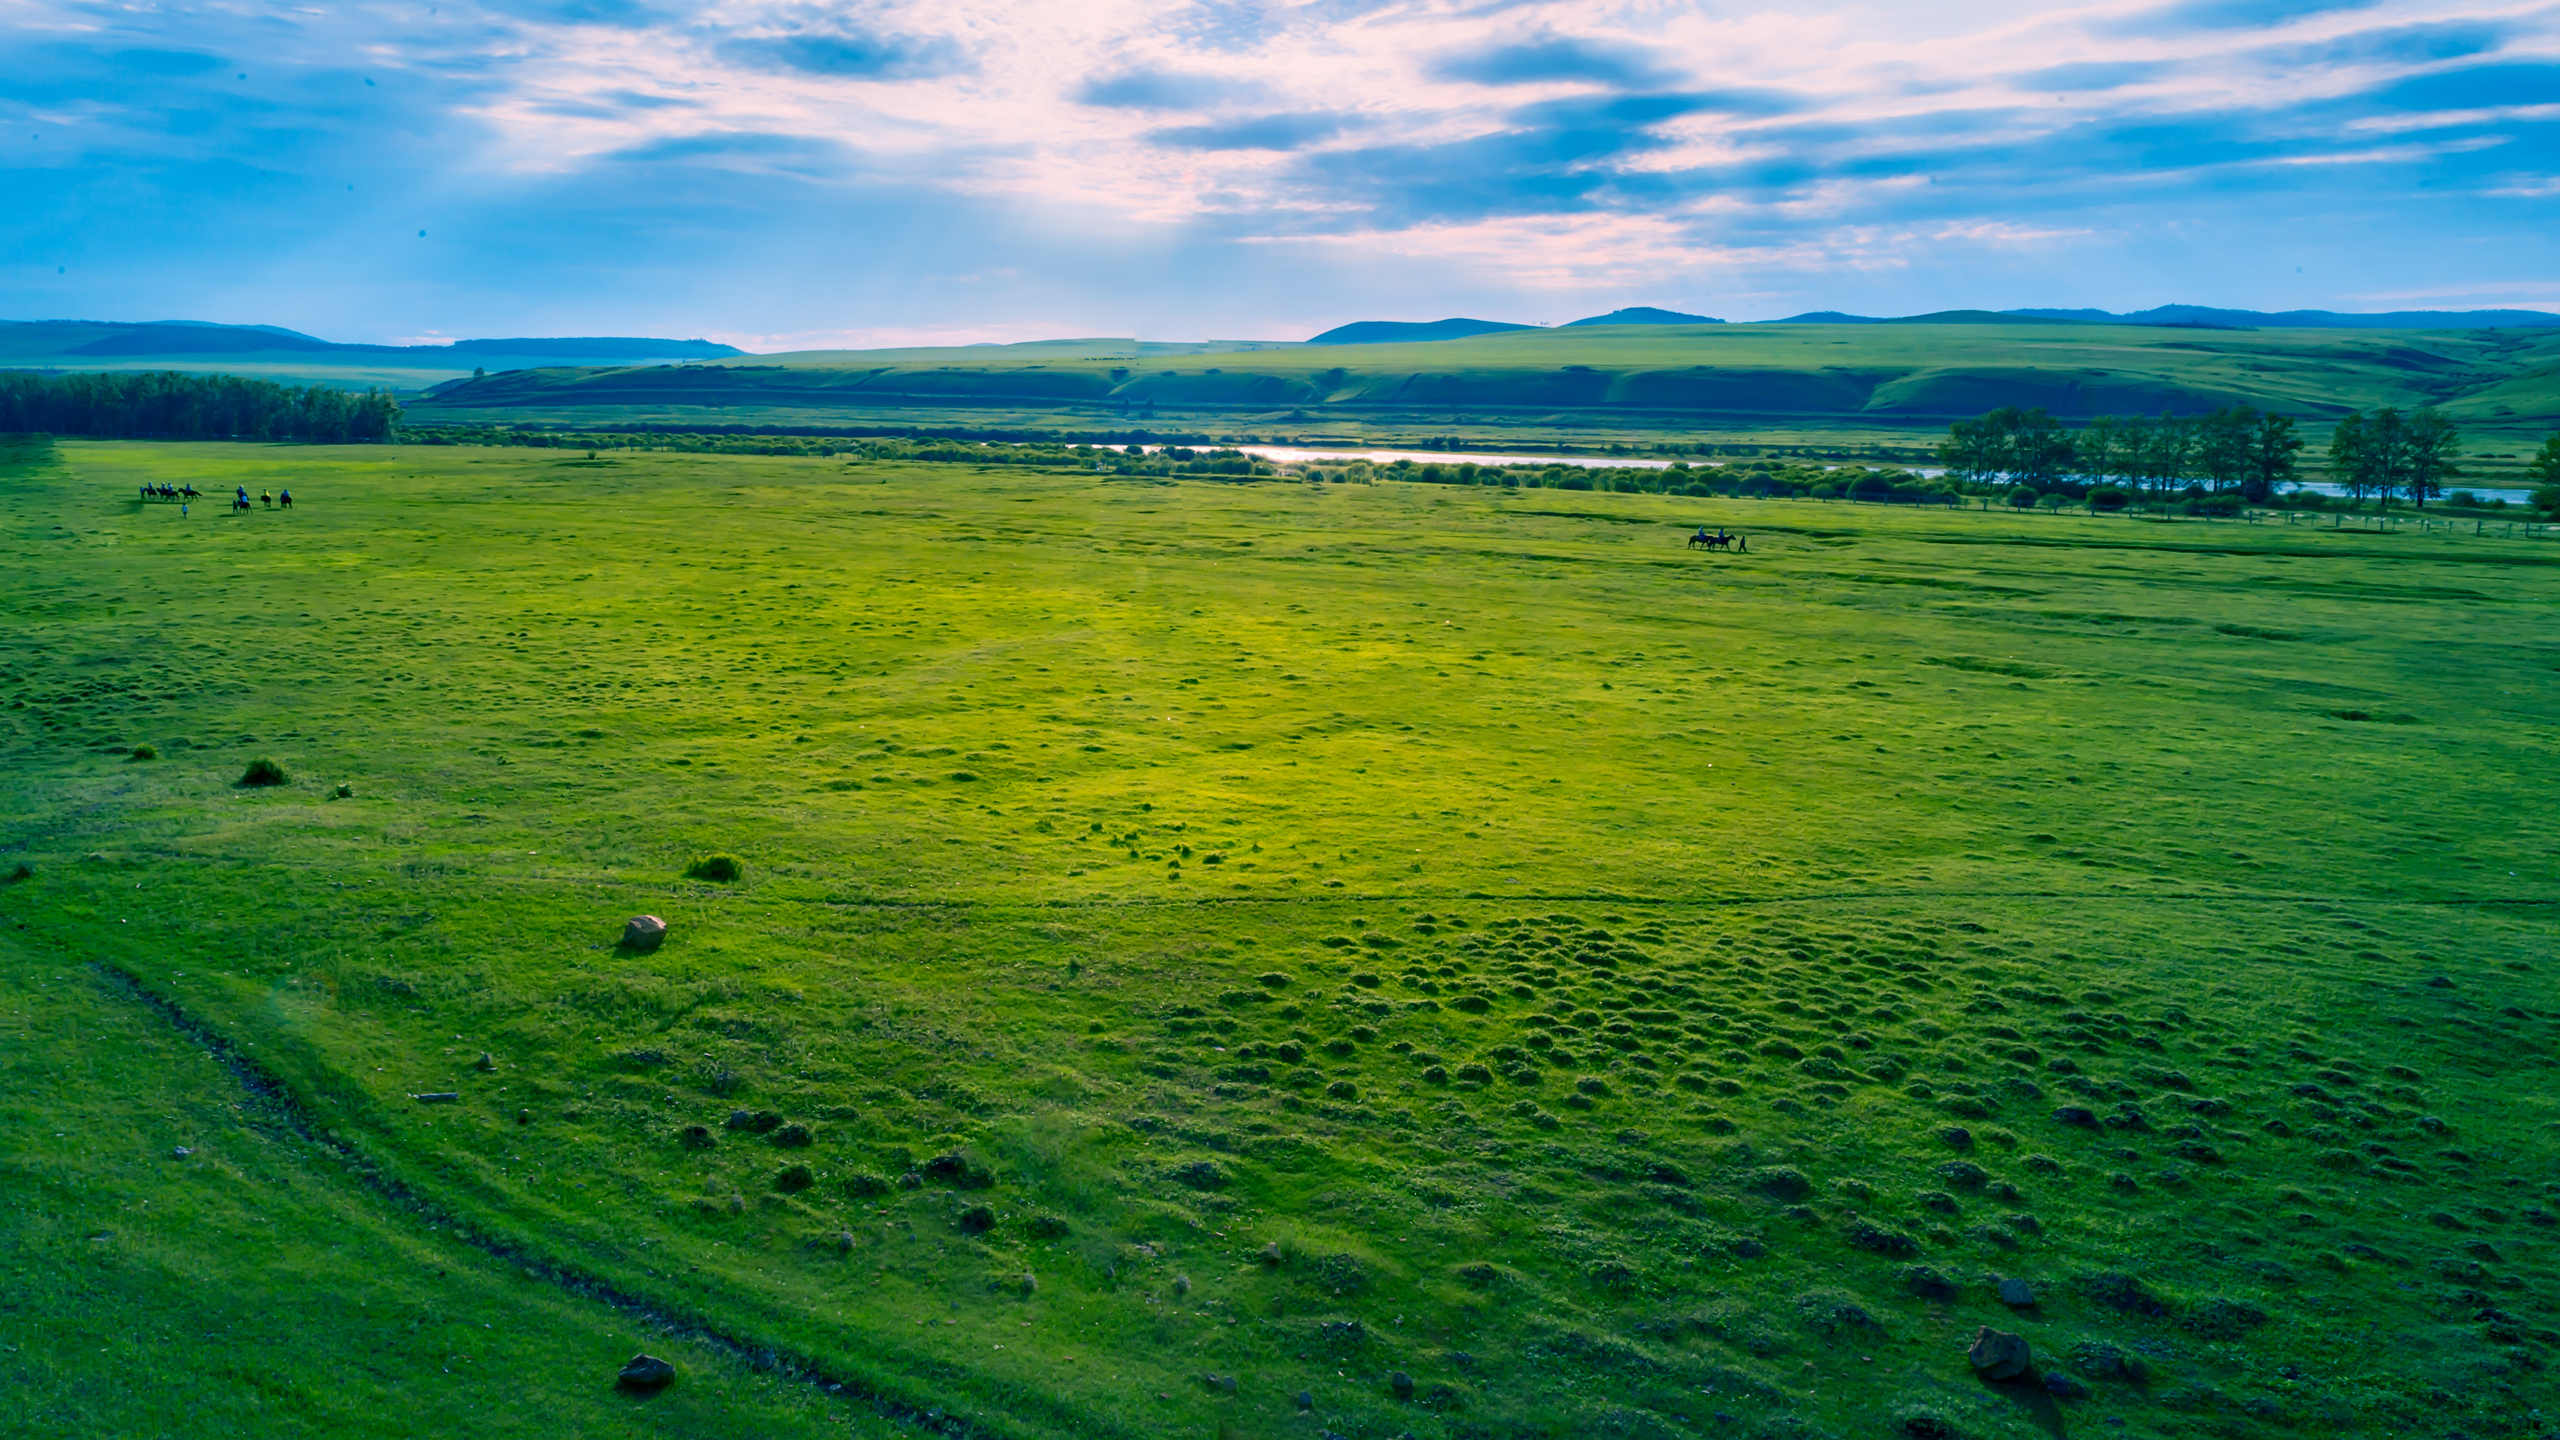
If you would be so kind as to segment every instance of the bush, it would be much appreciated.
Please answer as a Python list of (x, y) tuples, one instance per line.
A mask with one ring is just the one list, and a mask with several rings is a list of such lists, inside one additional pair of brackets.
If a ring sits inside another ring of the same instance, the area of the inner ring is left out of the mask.
[(2129, 492), (2117, 487), (2097, 487), (2088, 492), (2087, 501), (2095, 512), (2110, 513), (2124, 509), (2132, 501)]
[(2532, 494), (2532, 502), (2537, 509), (2547, 512), (2560, 512), (2560, 483), (2536, 488)]
[(242, 787), (267, 787), (288, 784), (289, 778), (284, 769), (274, 760), (267, 758), (260, 758), (250, 761), (238, 783)]
[(775, 1178), (774, 1189), (784, 1193), (795, 1193), (809, 1189), (814, 1183), (814, 1176), (809, 1166), (795, 1164), (782, 1169)]
[(686, 878), (724, 883), (735, 883), (743, 877), (743, 864), (736, 857), (724, 854), (716, 854), (696, 861), (685, 870)]
[(2014, 508), (2022, 509), (2033, 509), (2041, 498), (2034, 489), (2026, 486), (2019, 486), (2010, 491), (2007, 497), (2007, 503)]
[(142, 743), (133, 747), (130, 753), (130, 758), (136, 761), (151, 761), (158, 759), (158, 753), (155, 747), (148, 743)]

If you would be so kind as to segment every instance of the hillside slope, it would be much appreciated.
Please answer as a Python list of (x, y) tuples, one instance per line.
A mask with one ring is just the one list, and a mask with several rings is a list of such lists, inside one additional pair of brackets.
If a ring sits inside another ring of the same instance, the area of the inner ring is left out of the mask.
[(2008, 404), (2042, 406), (2060, 416), (2202, 411), (2244, 402), (2317, 421), (2363, 406), (2444, 404), (2467, 421), (2523, 429), (2560, 422), (2560, 331), (2203, 331), (2041, 321), (1990, 324), (1970, 317), (1940, 324), (1746, 326), (1650, 324), (1510, 332), (1451, 341), (1230, 354), (1121, 357), (969, 350), (762, 356), (755, 365), (550, 369), (495, 376), (450, 388), (418, 408), (418, 419), (609, 407), (778, 408), (858, 417), (887, 408), (1012, 409), (1137, 418), (1169, 411), (1311, 420), (1326, 415), (1574, 415), (1668, 422), (1809, 417), (1930, 424)]

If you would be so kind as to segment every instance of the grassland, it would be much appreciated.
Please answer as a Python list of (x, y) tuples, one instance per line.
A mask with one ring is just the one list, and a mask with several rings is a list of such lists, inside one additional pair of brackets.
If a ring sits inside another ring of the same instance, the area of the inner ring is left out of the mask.
[[(927, 1427), (1022, 1435), (2547, 1435), (2555, 1329), (2554, 814), (2541, 800), (2560, 700), (2549, 543), (2473, 536), (1406, 486), (1135, 484), (1075, 475), (790, 459), (65, 443), (8, 461), (0, 747), (0, 960), (12, 1035), (0, 1202), (13, 1270), (0, 1344), (55, 1429), (178, 1434), (381, 1428), (616, 1433)], [(130, 500), (143, 478), (294, 490), (295, 513), (178, 514)], [(1985, 1323), (2023, 1333), (2054, 1386), (1976, 1381), (1963, 1342)], [(610, 1368), (639, 1343), (674, 1348), (685, 1377), (655, 1402), (612, 1393)], [(1747, 532), (1749, 556), (1689, 554), (1678, 538), (1697, 522)], [(613, 948), (637, 912), (671, 922), (654, 954)], [(744, 859), (738, 884), (683, 878), (712, 853)], [(262, 756), (292, 783), (234, 784)]]
[(767, 355), (719, 366), (514, 371), (443, 392), (419, 408), (420, 421), (608, 426), (705, 424), (984, 426), (1103, 432), (1133, 427), (1368, 441), (1442, 436), (1510, 444), (1674, 439), (1703, 446), (1768, 445), (1767, 428), (1803, 432), (1814, 447), (1904, 461), (1924, 455), (1947, 421), (2006, 405), (2043, 406), (2058, 415), (2197, 413), (2248, 403), (2320, 424), (2356, 407), (2442, 405), (2493, 453), (2531, 446), (2560, 423), (2560, 333), (2520, 330), (2443, 332), (2294, 330), (2222, 331), (2049, 322), (2004, 324), (1633, 326), (1532, 330), (1426, 344), (1290, 348), (1239, 354), (1134, 356), (1097, 344), (1081, 355), (1052, 347)]

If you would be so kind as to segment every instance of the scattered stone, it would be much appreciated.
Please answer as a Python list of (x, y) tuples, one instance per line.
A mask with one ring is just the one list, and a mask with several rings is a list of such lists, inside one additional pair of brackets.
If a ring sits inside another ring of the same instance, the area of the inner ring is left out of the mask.
[(679, 1133), (681, 1143), (686, 1149), (703, 1149), (710, 1148), (717, 1142), (714, 1133), (706, 1126), (696, 1124), (683, 1127)]
[(2033, 1308), (2037, 1303), (2033, 1288), (2027, 1281), (2014, 1277), (2001, 1279), (1997, 1288), (1998, 1299), (2004, 1304), (2018, 1309)]
[(2250, 1330), (2268, 1322), (2267, 1313), (2252, 1305), (2217, 1297), (2206, 1301), (2181, 1321), (2182, 1325), (2205, 1339), (2226, 1341), (2238, 1339)]
[(529, 1108), (520, 1108), (516, 1117), (516, 1123), (520, 1126), (529, 1126), (532, 1120), (532, 1113)]
[(497, 1063), (489, 1052), (483, 1051), (474, 1064), (474, 1068), (483, 1073), (494, 1072), (498, 1067)]
[(1018, 1277), (1017, 1288), (1022, 1295), (1029, 1296), (1036, 1293), (1039, 1287), (1039, 1283), (1035, 1274), (1026, 1271)]
[(955, 1219), (956, 1226), (965, 1234), (982, 1234), (992, 1229), (996, 1222), (995, 1212), (987, 1205), (975, 1205), (962, 1210)]
[(773, 1133), (770, 1144), (784, 1148), (805, 1148), (813, 1143), (813, 1132), (805, 1125), (795, 1123), (781, 1126)]
[(853, 1235), (849, 1232), (838, 1232), (834, 1238), (834, 1246), (839, 1255), (849, 1254), (854, 1247), (855, 1241)]
[(2144, 1373), (2139, 1360), (2115, 1345), (2097, 1341), (2083, 1341), (2073, 1347), (2070, 1353), (2072, 1367), (2094, 1379), (2113, 1381), (2138, 1381)]
[(913, 1171), (908, 1171), (900, 1176), (898, 1182), (899, 1188), (911, 1191), (920, 1189), (924, 1182), (921, 1175)]
[(2155, 1318), (2168, 1314), (2166, 1305), (2134, 1278), (2120, 1273), (2109, 1272), (2080, 1278), (2077, 1283), (2084, 1297), (2094, 1303), (2125, 1312)]
[(2095, 1112), (2085, 1107), (2073, 1106), (2063, 1106), (2053, 1111), (2053, 1118), (2057, 1123), (2088, 1128), (2096, 1128), (2099, 1122)]
[(638, 1390), (656, 1390), (664, 1387), (676, 1378), (676, 1367), (669, 1361), (643, 1353), (635, 1356), (618, 1371), (617, 1380), (622, 1387)]
[(1172, 1282), (1173, 1291), (1177, 1295), (1187, 1295), (1192, 1287), (1188, 1275), (1177, 1275)]
[(667, 932), (666, 922), (658, 916), (644, 914), (627, 920), (620, 943), (623, 948), (640, 953), (652, 952), (662, 944)]
[(191, 1157), (195, 1152), (191, 1147), (181, 1146), (173, 1148), (172, 1158), (183, 1159)]
[(2023, 1337), (2009, 1332), (1999, 1331), (1986, 1326), (1979, 1329), (1968, 1351), (1968, 1360), (1973, 1369), (1987, 1380), (2006, 1380), (2024, 1373), (2032, 1363), (2029, 1348)]
[(1912, 1266), (1903, 1271), (1903, 1280), (1908, 1291), (1916, 1297), (1933, 1301), (1950, 1301), (1957, 1295), (1957, 1287), (1941, 1273), (1928, 1266)]
[(1298, 1410), (1308, 1411), (1313, 1408), (1315, 1398), (1310, 1391), (1302, 1390), (1293, 1397)]
[(771, 1133), (783, 1125), (783, 1117), (778, 1113), (769, 1111), (757, 1112), (739, 1110), (731, 1112), (725, 1123), (727, 1129), (762, 1135)]
[(460, 1096), (458, 1092), (426, 1092), (424, 1093), (414, 1093), (409, 1097), (418, 1103), (429, 1104), (452, 1103), (458, 1102)]
[(1210, 1390), (1232, 1395), (1237, 1391), (1238, 1385), (1237, 1378), (1231, 1374), (1223, 1375), (1212, 1373), (1203, 1376), (1204, 1386)]
[(2079, 1400), (2087, 1398), (2091, 1393), (2089, 1387), (2077, 1379), (2060, 1370), (2045, 1373), (2043, 1380), (2046, 1390), (2058, 1399), (2069, 1400)]
[(1909, 1257), (1918, 1253), (1918, 1243), (1910, 1235), (1877, 1225), (1870, 1221), (1860, 1220), (1851, 1225), (1845, 1237), (1848, 1244), (1854, 1248), (1888, 1256)]
[(1414, 1381), (1408, 1373), (1401, 1371), (1394, 1371), (1389, 1377), (1388, 1382), (1391, 1393), (1400, 1401), (1410, 1400), (1414, 1392)]
[(1267, 1242), (1260, 1253), (1260, 1259), (1265, 1266), (1278, 1267), (1284, 1262), (1283, 1250), (1277, 1241)]

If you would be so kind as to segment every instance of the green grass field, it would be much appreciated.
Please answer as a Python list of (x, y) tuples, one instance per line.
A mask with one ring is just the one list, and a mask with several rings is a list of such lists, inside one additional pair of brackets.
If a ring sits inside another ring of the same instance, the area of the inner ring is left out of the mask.
[[(2555, 812), (2542, 800), (2560, 705), (2560, 550), (2493, 536), (1440, 487), (1126, 483), (1079, 475), (794, 459), (64, 442), (4, 459), (0, 657), (0, 974), (9, 1082), (0, 1110), (1, 1346), (27, 1423), (66, 1434), (965, 1432), (1009, 1436), (2549, 1435), (2559, 1322)], [(293, 489), (293, 514), (137, 506), (143, 479)], [(2037, 1371), (1984, 1383), (1964, 1347), (1984, 1324), (2024, 1335)], [(683, 1370), (654, 1400), (615, 1392), (612, 1369), (644, 1345)], [(1748, 556), (1684, 550), (1699, 522), (1746, 532)], [(654, 954), (615, 948), (639, 912), (670, 922)], [(684, 878), (715, 853), (744, 861), (737, 883)], [(262, 757), (291, 783), (235, 784)]]

